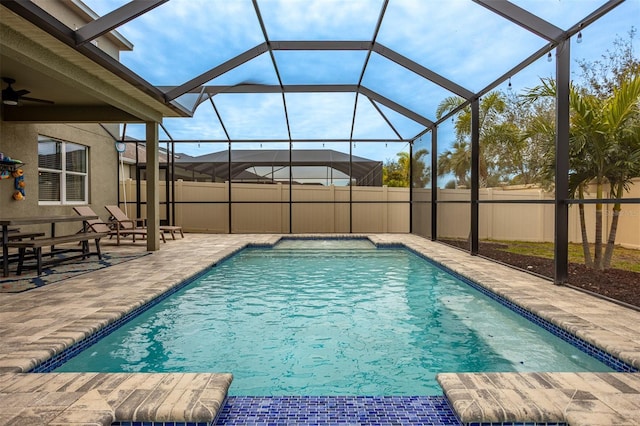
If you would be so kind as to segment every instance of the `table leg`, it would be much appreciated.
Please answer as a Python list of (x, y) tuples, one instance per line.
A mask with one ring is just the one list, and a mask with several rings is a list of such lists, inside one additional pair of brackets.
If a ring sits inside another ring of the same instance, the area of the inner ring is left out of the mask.
[[(50, 234), (51, 238), (55, 237), (55, 222), (52, 222), (51, 225), (51, 230)], [(50, 257), (53, 259), (55, 246), (51, 246), (50, 249)]]
[(8, 227), (7, 225), (3, 225), (2, 229), (3, 229), (2, 241), (3, 247), (2, 245), (3, 251), (3, 276), (6, 277), (8, 276), (8, 246), (7, 248), (8, 240)]

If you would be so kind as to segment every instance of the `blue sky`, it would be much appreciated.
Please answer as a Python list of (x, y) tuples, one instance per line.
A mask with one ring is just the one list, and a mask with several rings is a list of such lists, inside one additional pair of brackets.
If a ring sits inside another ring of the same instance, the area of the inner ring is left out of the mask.
[[(376, 41), (473, 92), (480, 90), (544, 45), (545, 41), (468, 0), (391, 0)], [(251, 0), (172, 0), (117, 29), (134, 45), (134, 51), (122, 53), (121, 62), (155, 86), (179, 85), (263, 42), (264, 38)], [(270, 40), (371, 40), (382, 4), (382, 0), (257, 0)], [(288, 139), (282, 96), (278, 94), (220, 94), (213, 98), (231, 138), (257, 140), (253, 143), (236, 144), (235, 149), (255, 149), (260, 147), (259, 139)], [(286, 94), (291, 136), (295, 139), (320, 138), (349, 140), (356, 95), (351, 93)], [(375, 53), (370, 60), (362, 82), (364, 86), (432, 120), (442, 98), (453, 94)], [(274, 51), (283, 84), (357, 84), (366, 56), (365, 52)], [(577, 70), (576, 59), (596, 60), (612, 47), (616, 36), (626, 38), (629, 30), (640, 23), (640, 0), (628, 0), (602, 19), (583, 29), (583, 43), (572, 42), (572, 71)], [(408, 149), (406, 142), (392, 142), (398, 137), (368, 98), (358, 95), (354, 139), (389, 138), (389, 143), (361, 143), (352, 148), (355, 155), (381, 160), (395, 158), (397, 152)], [(512, 0), (516, 4), (565, 29), (578, 23), (605, 0)], [(225, 139), (225, 134), (210, 103), (206, 102), (197, 109), (193, 119), (165, 119), (164, 124), (173, 138), (194, 140)], [(267, 53), (213, 80), (210, 84), (278, 84), (277, 76)], [(555, 64), (543, 58), (511, 78), (513, 90), (518, 91), (535, 86), (540, 78), (554, 76)], [(423, 129), (421, 125), (379, 104), (380, 109), (403, 138), (412, 138)], [(176, 149), (194, 156), (226, 149), (226, 144), (193, 144), (180, 144)], [(101, 16), (124, 4), (128, 0), (83, 0)], [(444, 150), (453, 140), (450, 128), (442, 127), (438, 140)], [(128, 125), (128, 135), (143, 139), (144, 131), (140, 126)], [(293, 149), (317, 148), (321, 145), (298, 141)], [(349, 152), (347, 142), (331, 146)], [(498, 88), (506, 90), (506, 82)]]

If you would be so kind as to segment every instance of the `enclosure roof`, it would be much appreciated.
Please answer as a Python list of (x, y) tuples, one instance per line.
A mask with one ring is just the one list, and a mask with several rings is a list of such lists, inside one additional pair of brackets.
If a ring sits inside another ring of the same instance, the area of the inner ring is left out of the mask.
[(212, 170), (216, 169), (216, 176), (228, 178), (228, 167), (231, 166), (231, 179), (235, 178), (242, 172), (250, 168), (259, 166), (280, 167), (320, 166), (333, 168), (351, 176), (356, 180), (361, 180), (375, 172), (380, 172), (382, 164), (381, 162), (347, 154), (329, 149), (300, 149), (291, 151), (291, 157), (289, 150), (260, 149), (262, 150), (231, 150), (231, 164), (229, 164), (229, 151), (222, 151), (195, 157), (184, 154), (176, 154), (174, 160), (176, 167), (203, 173), (211, 173)]
[[(621, 4), (625, 0), (460, 0), (438, 1), (394, 0), (233, 0), (87, 0), (72, 0), (100, 18), (71, 29), (38, 7), (39, 2), (2, 0), (3, 22), (8, 10), (117, 76), (118, 90), (138, 90), (138, 100), (160, 103), (168, 134), (184, 139), (215, 138), (230, 140), (378, 139), (403, 140), (416, 138), (447, 118), (436, 115), (438, 104), (450, 95), (468, 102), (500, 86), (512, 76), (530, 66), (546, 76), (554, 70), (546, 61), (547, 53)], [(93, 44), (98, 38), (115, 30), (133, 43), (133, 52), (123, 52), (120, 65), (104, 59)], [(61, 75), (49, 74), (28, 87), (34, 97), (54, 96), (57, 105), (66, 95), (53, 90)], [(623, 17), (638, 12), (638, 2), (631, 0)], [(32, 66), (26, 58), (19, 59), (24, 67)], [(129, 121), (144, 121), (145, 117), (134, 116)], [(37, 30), (24, 33), (39, 38)], [(192, 121), (175, 118), (193, 115)]]

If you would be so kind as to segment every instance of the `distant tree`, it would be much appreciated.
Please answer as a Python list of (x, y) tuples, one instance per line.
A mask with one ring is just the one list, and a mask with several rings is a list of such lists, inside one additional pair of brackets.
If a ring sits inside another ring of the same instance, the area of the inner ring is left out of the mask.
[(383, 185), (391, 187), (408, 187), (408, 179), (405, 175), (402, 165), (397, 161), (388, 159), (383, 166)]
[(584, 59), (577, 61), (581, 74), (576, 84), (577, 89), (582, 93), (588, 93), (601, 99), (605, 99), (611, 97), (614, 91), (621, 86), (623, 82), (632, 80), (635, 76), (640, 75), (640, 59), (634, 55), (633, 43), (637, 32), (636, 28), (632, 27), (628, 32), (628, 38), (624, 39), (618, 35), (614, 41), (612, 49), (607, 49), (600, 59), (593, 61), (588, 61)]
[(549, 171), (553, 172), (553, 165), (552, 160), (555, 147), (555, 118), (553, 100), (547, 99), (540, 99), (534, 102), (523, 102), (518, 95), (507, 96), (507, 107), (504, 114), (505, 122), (500, 125), (499, 133), (501, 137), (495, 138), (494, 149), (498, 154), (496, 160), (502, 173), (502, 180), (511, 184), (537, 184), (548, 188), (553, 181), (553, 173), (549, 176)]
[(447, 181), (445, 185), (444, 184), (444, 189), (455, 189), (456, 187), (456, 180), (454, 179), (450, 179), (452, 180)]
[(413, 155), (412, 171), (413, 173), (413, 186), (416, 188), (424, 188), (430, 183), (431, 173), (431, 167), (426, 165), (424, 157), (429, 153), (427, 149), (421, 149), (414, 152)]
[[(409, 153), (404, 151), (397, 153), (398, 160), (387, 160), (383, 166), (383, 184), (392, 187), (409, 187), (410, 183), (410, 164)], [(426, 166), (423, 157), (429, 153), (426, 149), (422, 149), (413, 153), (413, 164), (414, 186), (422, 188), (426, 186), (430, 180), (430, 167)]]

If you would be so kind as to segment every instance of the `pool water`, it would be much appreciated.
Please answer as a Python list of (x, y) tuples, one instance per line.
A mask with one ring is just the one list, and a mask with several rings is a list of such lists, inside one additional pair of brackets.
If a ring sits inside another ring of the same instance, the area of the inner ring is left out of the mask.
[(608, 367), (480, 293), (444, 270), (403, 248), (377, 248), (367, 240), (285, 240), (274, 247), (245, 249), (217, 266), (189, 286), (124, 325), (54, 371), (145, 372), (233, 372), (234, 379), (228, 394), (251, 396), (280, 395), (437, 395), (443, 393), (435, 380), (437, 372), (592, 371), (612, 371)]

